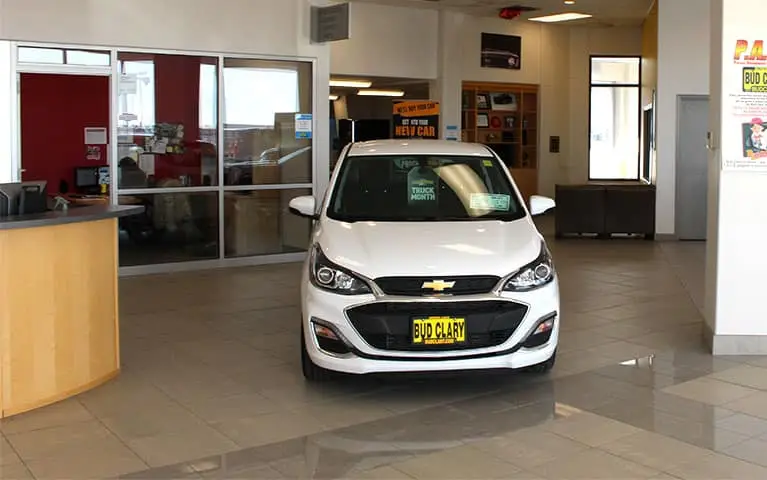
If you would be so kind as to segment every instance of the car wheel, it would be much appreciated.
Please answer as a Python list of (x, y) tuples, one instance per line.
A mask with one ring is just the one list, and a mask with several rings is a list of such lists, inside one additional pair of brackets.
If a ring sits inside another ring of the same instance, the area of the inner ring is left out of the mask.
[(555, 365), (556, 357), (556, 350), (550, 358), (543, 362), (526, 368), (525, 370), (530, 373), (537, 374), (545, 374), (551, 371)]
[(300, 339), (302, 372), (305, 379), (311, 382), (319, 382), (325, 380), (329, 377), (329, 371), (318, 366), (312, 361), (307, 351), (305, 338), (303, 329), (302, 327)]

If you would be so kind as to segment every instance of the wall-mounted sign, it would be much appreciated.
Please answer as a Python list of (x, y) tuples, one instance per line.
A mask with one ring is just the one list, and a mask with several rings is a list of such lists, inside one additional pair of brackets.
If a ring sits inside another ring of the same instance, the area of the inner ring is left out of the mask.
[(350, 38), (350, 3), (343, 3), (324, 7), (314, 6), (311, 7), (311, 39), (313, 43), (322, 43), (336, 41), (345, 40)]
[(435, 139), (439, 139), (439, 125), (440, 107), (439, 102), (431, 101), (400, 101), (398, 100), (393, 102), (393, 138), (412, 138)]
[(312, 114), (295, 114), (295, 135), (296, 139), (312, 139)]
[[(722, 79), (722, 89), (725, 94), (722, 107), (723, 122), (722, 141), (722, 168), (728, 170), (767, 171), (767, 55), (764, 55), (764, 40), (759, 37), (750, 37), (749, 33), (759, 35), (758, 30), (750, 32), (741, 30), (737, 37), (726, 38), (724, 44), (734, 55), (724, 55), (724, 59), (731, 58), (729, 66), (725, 63)], [(711, 135), (708, 142), (710, 149), (713, 144)]]
[(447, 140), (454, 141), (458, 141), (459, 139), (459, 130), (457, 125), (448, 125), (447, 127), (446, 125), (445, 139)]
[(106, 145), (108, 142), (108, 137), (107, 128), (95, 127), (84, 127), (84, 141), (85, 145)]
[(488, 68), (498, 68), (518, 70), (521, 69), (521, 48), (522, 38), (518, 36), (505, 35), (488, 33), (481, 33), (481, 67)]

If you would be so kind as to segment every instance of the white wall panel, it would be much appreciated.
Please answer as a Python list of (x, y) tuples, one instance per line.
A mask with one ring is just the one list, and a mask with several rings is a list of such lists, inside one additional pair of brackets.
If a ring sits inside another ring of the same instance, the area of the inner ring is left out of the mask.
[(225, 0), (221, 1), (199, 0), (3, 0), (0, 4), (0, 35), (6, 39), (43, 42), (124, 46), (159, 49), (197, 50), (202, 51), (286, 55), (295, 55), (297, 50), (297, 33), (300, 0)]
[(351, 10), (351, 40), (334, 42), (331, 47), (331, 73), (340, 74), (411, 78), (420, 79), (436, 79), (438, 75), (438, 35), (439, 14), (437, 10), (409, 8), (357, 2), (353, 2)]
[(657, 214), (656, 231), (660, 234), (673, 234), (675, 230), (675, 178), (677, 111), (677, 96), (687, 94), (709, 94), (710, 36), (710, 0), (673, 0), (659, 2), (658, 25), (658, 39), (657, 132), (656, 142), (657, 154)]

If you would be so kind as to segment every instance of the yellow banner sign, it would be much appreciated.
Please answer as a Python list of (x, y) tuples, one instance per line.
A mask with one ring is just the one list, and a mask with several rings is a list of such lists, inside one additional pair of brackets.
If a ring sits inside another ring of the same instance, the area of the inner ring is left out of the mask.
[(742, 75), (742, 88), (743, 92), (767, 92), (767, 67), (744, 67)]
[(393, 110), (393, 114), (405, 117), (417, 117), (439, 115), (440, 111), (438, 102), (430, 101), (403, 101), (394, 103)]

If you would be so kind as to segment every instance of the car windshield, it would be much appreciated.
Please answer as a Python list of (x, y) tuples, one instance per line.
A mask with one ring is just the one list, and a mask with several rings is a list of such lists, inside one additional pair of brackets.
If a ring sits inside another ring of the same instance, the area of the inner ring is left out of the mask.
[(484, 220), (513, 221), (522, 218), (526, 215), (507, 175), (498, 160), (492, 157), (465, 156), (397, 155), (381, 156), (350, 156), (342, 163), (327, 212), (328, 217), (336, 220), (349, 222), (362, 221), (461, 221)]

